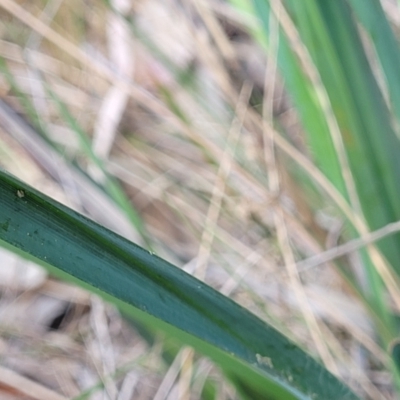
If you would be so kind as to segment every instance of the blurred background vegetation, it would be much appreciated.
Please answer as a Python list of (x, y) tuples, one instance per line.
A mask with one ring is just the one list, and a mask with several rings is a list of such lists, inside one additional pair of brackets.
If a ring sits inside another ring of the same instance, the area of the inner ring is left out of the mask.
[[(400, 3), (394, 0), (297, 0), (245, 1), (190, 0), (18, 1), (0, 0), (0, 165), (29, 184), (174, 263), (241, 304), (297, 342), (364, 399), (396, 399), (397, 375), (396, 356), (400, 303), (398, 222), (400, 218), (399, 65)], [(239, 396), (212, 363), (186, 348), (127, 324), (115, 309), (87, 292), (49, 277), (40, 269), (3, 250), (0, 254), (0, 397), (46, 399), (235, 399)]]

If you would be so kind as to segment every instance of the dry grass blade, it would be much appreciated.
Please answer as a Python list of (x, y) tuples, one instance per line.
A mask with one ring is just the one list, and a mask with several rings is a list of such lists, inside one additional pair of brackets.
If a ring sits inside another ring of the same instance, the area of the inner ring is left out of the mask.
[(391, 235), (400, 231), (400, 221), (398, 221), (387, 225), (380, 229), (372, 232), (370, 232), (360, 238), (354, 239), (342, 245), (330, 249), (314, 256), (308, 259), (303, 260), (297, 263), (297, 267), (301, 273), (302, 272), (334, 260), (342, 256), (347, 255), (380, 240), (389, 235)]
[[(110, 54), (110, 58), (118, 74), (125, 79), (129, 81), (133, 74), (134, 66), (134, 61), (132, 53), (130, 30), (129, 24), (125, 21), (124, 16), (128, 15), (129, 8), (129, 4), (123, 1), (114, 0), (111, 5), (119, 14), (109, 11), (107, 17), (107, 31), (108, 47)], [(123, 86), (119, 85), (113, 85), (109, 90), (103, 101), (94, 130), (93, 145), (93, 150), (100, 158), (105, 159), (108, 157), (117, 134), (117, 129), (120, 122), (129, 98), (129, 94)]]
[(20, 375), (9, 369), (0, 366), (0, 385), (4, 385), (5, 387), (9, 388), (9, 393), (14, 394), (19, 397), (24, 395), (24, 398), (35, 400), (66, 400), (67, 398), (47, 388), (46, 388), (32, 380), (24, 377)]
[(228, 133), (226, 141), (226, 147), (223, 153), (215, 180), (205, 222), (204, 231), (201, 238), (199, 254), (198, 253), (194, 274), (198, 278), (204, 280), (207, 264), (218, 219), (224, 195), (225, 183), (229, 176), (233, 160), (235, 150), (237, 145), (248, 105), (249, 98), (251, 93), (251, 86), (247, 83), (245, 83), (240, 95), (236, 111), (236, 116)]

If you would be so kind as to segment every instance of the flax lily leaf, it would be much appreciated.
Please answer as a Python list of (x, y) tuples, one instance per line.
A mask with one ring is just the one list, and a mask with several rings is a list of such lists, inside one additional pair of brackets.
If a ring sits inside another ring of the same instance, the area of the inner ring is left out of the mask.
[(161, 329), (195, 348), (215, 361), (236, 386), (245, 399), (325, 399), (329, 398), (352, 399), (357, 398), (351, 391), (313, 359), (277, 331), (226, 297), (165, 261), (66, 207), (50, 199), (4, 172), (0, 170), (0, 243), (37, 260), (58, 276), (74, 281), (99, 294), (119, 307), (127, 314), (155, 328)]

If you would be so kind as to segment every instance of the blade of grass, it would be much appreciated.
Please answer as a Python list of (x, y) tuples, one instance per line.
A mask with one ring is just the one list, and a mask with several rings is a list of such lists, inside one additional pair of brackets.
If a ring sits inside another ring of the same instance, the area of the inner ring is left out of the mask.
[[(279, 41), (278, 56), (278, 64), (292, 99), (299, 113), (313, 156), (317, 157), (318, 166), (331, 182), (333, 182), (337, 188), (345, 198), (348, 198), (338, 158), (334, 148), (330, 132), (312, 83), (305, 76), (300, 64), (291, 48), (285, 36), (280, 34)], [(253, 12), (263, 30), (263, 41), (264, 47), (268, 47), (270, 28), (269, 24), (270, 20), (269, 16), (271, 9), (268, 1), (262, 0), (253, 0), (254, 7)], [(318, 135), (313, 135), (312, 132), (318, 132)], [(318, 157), (318, 156), (324, 153), (324, 157)]]
[(356, 14), (358, 19), (366, 30), (373, 44), (384, 74), (386, 83), (385, 90), (388, 90), (390, 104), (395, 114), (397, 121), (397, 125), (400, 120), (400, 86), (398, 78), (398, 67), (400, 64), (400, 53), (398, 44), (383, 10), (380, 2), (368, 0), (361, 2), (357, 0), (349, 0), (350, 5)]
[(325, 399), (329, 398), (356, 399), (355, 395), (326, 370), (295, 345), (261, 320), (211, 288), (159, 258), (43, 195), (4, 172), (0, 170), (0, 241), (42, 262), (51, 272), (87, 287), (92, 286), (93, 290), (123, 309), (127, 314), (177, 337), (215, 360), (236, 385), (246, 392), (248, 398), (267, 399), (273, 398), (296, 399)]

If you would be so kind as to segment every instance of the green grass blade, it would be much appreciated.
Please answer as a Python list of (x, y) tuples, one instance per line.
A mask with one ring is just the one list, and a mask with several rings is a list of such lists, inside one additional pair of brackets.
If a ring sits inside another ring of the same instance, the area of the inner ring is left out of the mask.
[[(400, 220), (400, 205), (398, 201), (400, 194), (400, 177), (397, 172), (400, 168), (400, 143), (390, 123), (390, 115), (370, 67), (349, 8), (345, 1), (323, 2), (314, 0), (306, 2), (302, 8), (294, 5), (295, 17), (302, 21), (299, 31), (317, 67), (327, 92), (337, 121), (339, 125), (363, 212), (371, 228), (377, 229), (390, 222)], [(399, 234), (381, 242), (381, 249), (399, 274), (398, 260), (400, 256)]]
[(326, 399), (330, 398), (357, 399), (353, 393), (309, 356), (277, 331), (229, 299), (167, 262), (43, 195), (4, 172), (0, 170), (0, 240), (43, 263), (59, 276), (91, 286), (106, 299), (110, 300), (124, 311), (145, 323), (163, 330), (196, 348), (216, 361), (247, 398), (260, 399)]
[(363, 1), (357, 0), (349, 0), (349, 3), (356, 14), (358, 19), (366, 30), (373, 44), (384, 74), (385, 80), (385, 88), (389, 94), (389, 99), (391, 106), (398, 121), (400, 121), (400, 83), (398, 77), (398, 68), (400, 64), (400, 53), (398, 44), (383, 10), (380, 2), (372, 0), (367, 0)]
[[(279, 35), (278, 64), (281, 72), (284, 77), (288, 92), (297, 110), (298, 110), (307, 140), (310, 146), (310, 150), (315, 161), (320, 169), (342, 194), (346, 198), (348, 197), (341, 171), (340, 165), (332, 140), (326, 119), (313, 86), (305, 74), (286, 37), (282, 33)], [(268, 1), (264, 0), (253, 0), (254, 8), (254, 14), (258, 19), (264, 33), (264, 40), (260, 43), (268, 43), (270, 34), (270, 14), (271, 10)], [(255, 38), (259, 39), (259, 35)]]

